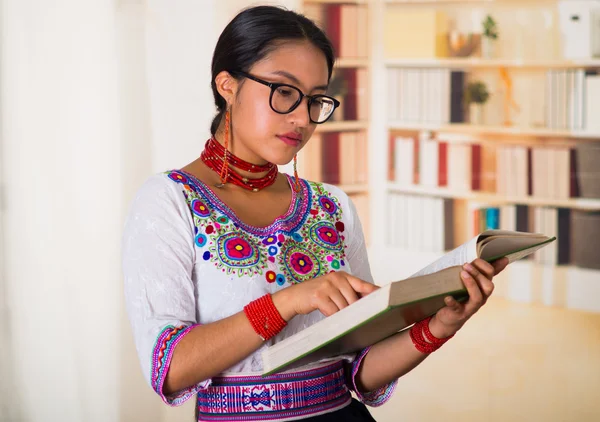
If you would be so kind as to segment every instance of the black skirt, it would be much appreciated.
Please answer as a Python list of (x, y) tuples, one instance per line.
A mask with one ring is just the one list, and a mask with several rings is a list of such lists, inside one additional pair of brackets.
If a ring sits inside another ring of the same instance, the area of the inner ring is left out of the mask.
[(335, 421), (352, 422), (376, 422), (375, 420), (369, 412), (366, 406), (362, 403), (353, 398), (349, 405), (339, 410), (329, 413), (304, 419), (305, 421), (316, 422), (331, 422)]

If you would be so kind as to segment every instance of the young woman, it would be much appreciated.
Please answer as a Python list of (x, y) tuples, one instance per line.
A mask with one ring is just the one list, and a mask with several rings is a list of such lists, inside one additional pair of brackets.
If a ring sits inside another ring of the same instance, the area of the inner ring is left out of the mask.
[(218, 112), (200, 157), (185, 167), (150, 177), (137, 193), (126, 224), (123, 241), (123, 262), (127, 307), (142, 367), (152, 388), (170, 405), (178, 405), (196, 395), (197, 420), (254, 420), (373, 421), (365, 405), (378, 406), (388, 400), (399, 377), (411, 370), (455, 333), (475, 313), (493, 291), (492, 277), (507, 264), (500, 261), (495, 267), (480, 260), (464, 267), (463, 279), (471, 298), (463, 305), (447, 297), (445, 309), (410, 329), (356, 354), (328, 359), (277, 375), (261, 378), (261, 350), (340, 310), (376, 289), (372, 281), (361, 225), (352, 202), (339, 188), (278, 173), (276, 165), (289, 163), (308, 141), (317, 125), (329, 119), (339, 103), (326, 95), (334, 63), (332, 46), (322, 31), (304, 16), (280, 8), (263, 6), (244, 10), (230, 22), (217, 41), (212, 64), (212, 89)]

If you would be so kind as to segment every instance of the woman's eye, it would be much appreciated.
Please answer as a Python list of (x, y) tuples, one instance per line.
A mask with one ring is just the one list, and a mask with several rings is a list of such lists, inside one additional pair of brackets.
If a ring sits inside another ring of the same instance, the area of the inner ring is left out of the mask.
[(285, 87), (279, 87), (277, 90), (278, 94), (279, 94), (283, 96), (289, 96), (293, 95), (293, 90), (290, 89)]

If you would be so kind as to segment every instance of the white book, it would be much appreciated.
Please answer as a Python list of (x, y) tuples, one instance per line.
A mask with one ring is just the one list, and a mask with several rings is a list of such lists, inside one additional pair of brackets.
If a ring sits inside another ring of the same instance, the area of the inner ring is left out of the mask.
[(356, 352), (374, 344), (435, 313), (444, 306), (444, 297), (450, 295), (461, 301), (468, 298), (467, 291), (460, 278), (463, 264), (478, 258), (491, 262), (502, 257), (507, 257), (510, 264), (553, 242), (556, 239), (540, 234), (490, 230), (477, 235), (467, 242), (451, 251), (405, 280), (396, 281), (386, 284), (347, 307), (299, 332), (264, 349), (262, 353), (263, 367), (263, 376), (283, 371), (333, 357)]
[(471, 190), (471, 144), (448, 143), (448, 188), (463, 192)]
[(507, 175), (507, 196), (516, 196), (516, 175), (517, 167), (516, 163), (513, 158), (513, 147), (506, 146), (504, 150), (505, 159), (504, 159), (506, 167)]
[(419, 140), (420, 146), (419, 163), (420, 177), (419, 181), (422, 186), (435, 187), (438, 185), (438, 161), (439, 159), (438, 144), (437, 140), (433, 139), (427, 135), (422, 135)]
[(408, 227), (411, 223), (408, 218), (409, 218), (408, 208), (409, 206), (409, 197), (405, 195), (396, 195), (396, 205), (398, 210), (398, 214), (401, 218), (400, 223), (397, 227), (398, 233), (397, 232), (398, 246), (404, 249), (408, 249), (410, 245), (408, 234)]
[(434, 211), (433, 202), (435, 198), (432, 198), (424, 196), (420, 196), (419, 200), (420, 204), (421, 211), (423, 216), (423, 220), (421, 225), (422, 235), (421, 233), (422, 243), (422, 249), (425, 251), (430, 252), (435, 249), (434, 242), (434, 232), (433, 234), (435, 216)]
[(505, 152), (504, 154), (505, 147), (497, 147), (496, 152), (496, 187), (497, 193), (503, 195), (507, 195), (507, 182), (506, 184), (507, 176), (507, 171), (505, 161)]
[(586, 130), (593, 133), (600, 133), (600, 110), (600, 75), (587, 75), (585, 81), (585, 94), (586, 98), (585, 105), (585, 112)]
[(555, 187), (556, 198), (561, 199), (568, 199), (570, 195), (570, 150), (567, 148), (557, 148), (553, 150), (555, 157), (555, 171), (553, 174), (553, 183)]
[(444, 213), (444, 198), (432, 198), (434, 202), (434, 225), (433, 229), (434, 233), (434, 252), (444, 252), (445, 246), (445, 235), (446, 231), (445, 222), (446, 221)]
[(450, 85), (451, 71), (448, 69), (439, 69), (440, 74), (439, 81), (440, 79), (441, 91), (442, 91), (440, 96), (439, 101), (441, 105), (441, 109), (440, 124), (449, 124), (451, 119), (451, 98)]
[(388, 86), (389, 88), (387, 92), (388, 115), (389, 121), (395, 121), (400, 119), (399, 114), (399, 99), (398, 74), (397, 69), (392, 68), (387, 70)]

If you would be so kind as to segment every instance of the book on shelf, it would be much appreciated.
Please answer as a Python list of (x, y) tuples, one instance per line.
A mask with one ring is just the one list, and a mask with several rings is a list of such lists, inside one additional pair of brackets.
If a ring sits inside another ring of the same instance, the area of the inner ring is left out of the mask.
[(444, 297), (450, 295), (460, 300), (468, 299), (468, 293), (460, 278), (463, 264), (481, 258), (490, 262), (506, 256), (511, 263), (534, 252), (553, 242), (556, 238), (534, 233), (510, 231), (490, 230), (479, 234), (466, 243), (456, 248), (405, 280), (391, 282), (347, 307), (303, 330), (265, 349), (262, 353), (264, 367), (263, 376), (283, 371), (322, 359), (355, 352), (378, 342), (435, 313), (444, 306)]

